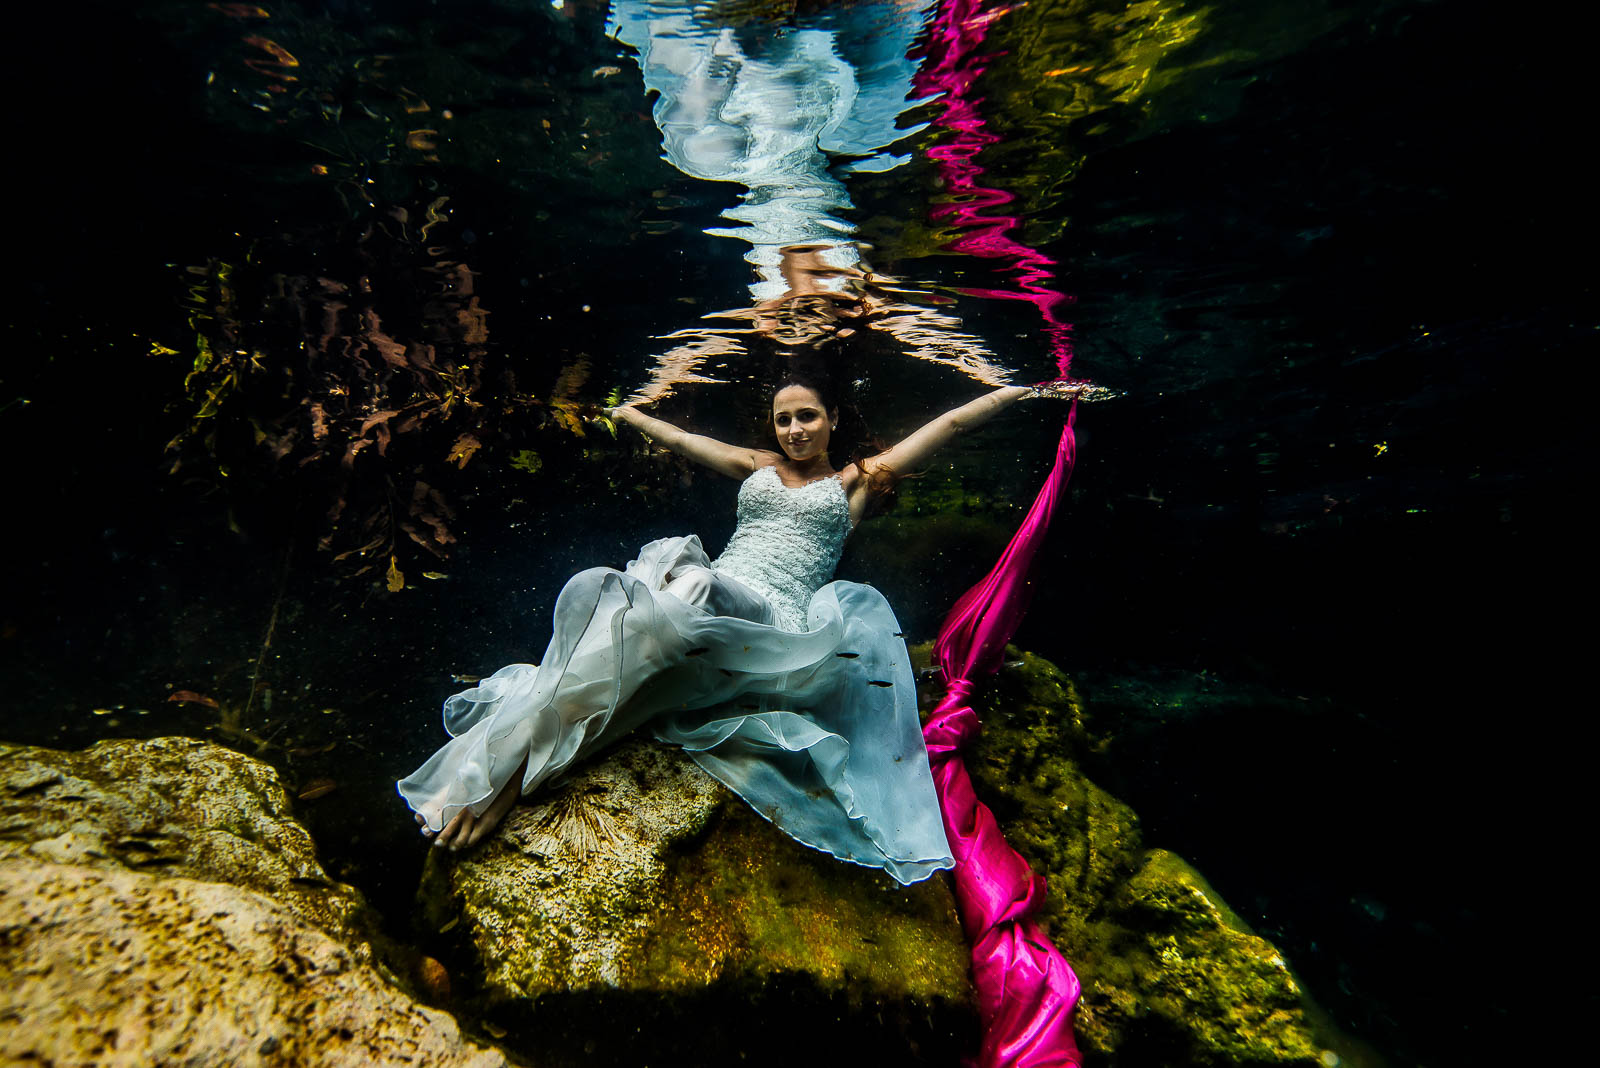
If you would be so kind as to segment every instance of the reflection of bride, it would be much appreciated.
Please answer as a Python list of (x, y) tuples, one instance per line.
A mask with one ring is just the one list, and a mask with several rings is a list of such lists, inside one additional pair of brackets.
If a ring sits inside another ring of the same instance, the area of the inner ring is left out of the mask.
[(793, 0), (765, 3), (692, 0), (614, 0), (610, 22), (611, 34), (636, 50), (646, 91), (656, 95), (652, 113), (661, 131), (665, 158), (685, 174), (708, 181), (735, 183), (745, 188), (740, 204), (723, 213), (732, 226), (709, 232), (746, 241), (752, 246), (746, 257), (758, 274), (750, 291), (757, 302), (781, 297), (787, 286), (778, 269), (781, 248), (809, 244), (830, 269), (848, 270), (857, 264), (852, 226), (838, 215), (853, 205), (836, 172), (886, 171), (906, 160), (884, 150), (913, 131), (898, 128), (916, 65), (907, 55), (922, 26), (929, 0), (863, 0), (847, 5), (796, 4)]
[(674, 346), (658, 357), (650, 381), (633, 395), (636, 402), (660, 400), (678, 383), (717, 381), (707, 365), (737, 363), (745, 353), (745, 337), (756, 333), (786, 345), (808, 347), (867, 328), (893, 337), (907, 355), (952, 368), (988, 386), (1004, 385), (1012, 375), (977, 338), (960, 330), (958, 320), (903, 297), (904, 289), (871, 271), (843, 213), (853, 205), (837, 174), (889, 171), (908, 160), (890, 147), (922, 128), (900, 128), (917, 65), (908, 55), (932, 5), (930, 0), (868, 0), (832, 5), (795, 0), (614, 0), (610, 32), (635, 50), (668, 162), (688, 176), (745, 187), (738, 204), (722, 213), (730, 224), (707, 232), (749, 243), (745, 257), (754, 270), (750, 308), (710, 315), (697, 327), (667, 335)]

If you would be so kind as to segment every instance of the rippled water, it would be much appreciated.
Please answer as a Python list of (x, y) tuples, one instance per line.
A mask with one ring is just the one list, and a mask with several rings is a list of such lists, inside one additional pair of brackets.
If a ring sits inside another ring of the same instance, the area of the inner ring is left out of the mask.
[[(954, 316), (1025, 381), (1049, 376), (1070, 346), (1073, 372), (1125, 393), (1082, 414), (1080, 464), (1019, 642), (1059, 661), (1125, 730), (1098, 776), (1142, 813), (1148, 841), (1190, 856), (1249, 921), (1276, 939), (1338, 1022), (1398, 1063), (1468, 1057), (1510, 1030), (1502, 1004), (1463, 1016), (1447, 997), (1519, 898), (1525, 753), (1545, 743), (1511, 714), (1549, 709), (1566, 650), (1526, 594), (1569, 581), (1583, 432), (1572, 377), (1594, 345), (1589, 280), (1566, 266), (1578, 187), (1540, 121), (1556, 67), (1507, 24), (1465, 4), (1067, 3), (973, 7), (949, 40), (923, 35), (912, 52), (914, 86), (892, 170), (818, 171), (833, 219), (915, 308)], [(674, 331), (717, 337), (704, 313), (749, 308), (755, 241), (723, 232), (749, 183), (698, 178), (667, 161), (634, 49), (608, 37), (601, 4), (155, 4), (78, 12), (22, 67), (6, 365), (0, 423), (11, 470), (12, 581), (2, 623), (10, 740), (76, 746), (110, 734), (214, 736), (274, 761), (294, 784), (333, 779), (343, 805), (304, 807), (334, 870), (403, 918), (416, 860), (390, 782), (434, 747), (437, 701), (466, 677), (530, 655), (564, 576), (696, 520), (709, 544), (731, 531), (731, 488), (581, 422), (588, 407), (645, 384)], [(964, 443), (854, 543), (840, 572), (880, 584), (913, 634), (930, 635), (951, 598), (980, 574), (1048, 463), (1055, 417), (1036, 406)], [(873, 429), (889, 438), (978, 386), (893, 344), (859, 337), (847, 347)], [(771, 361), (758, 345), (708, 362), (735, 385), (679, 387), (664, 409), (715, 434), (753, 435)], [(737, 25), (830, 26), (828, 9), (728, 5)]]

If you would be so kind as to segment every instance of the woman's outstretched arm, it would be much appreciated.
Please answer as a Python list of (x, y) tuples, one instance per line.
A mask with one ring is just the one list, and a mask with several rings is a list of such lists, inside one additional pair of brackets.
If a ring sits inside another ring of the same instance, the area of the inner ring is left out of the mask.
[(689, 432), (668, 422), (649, 416), (630, 406), (605, 409), (605, 414), (614, 421), (631, 425), (665, 448), (714, 470), (741, 480), (755, 471), (769, 455), (764, 451), (730, 445), (708, 436)]
[(934, 453), (962, 433), (974, 429), (1017, 401), (1033, 393), (1033, 388), (1025, 386), (1003, 386), (935, 418), (886, 451), (861, 462), (863, 470), (870, 480), (882, 472), (893, 479), (908, 474), (925, 465)]

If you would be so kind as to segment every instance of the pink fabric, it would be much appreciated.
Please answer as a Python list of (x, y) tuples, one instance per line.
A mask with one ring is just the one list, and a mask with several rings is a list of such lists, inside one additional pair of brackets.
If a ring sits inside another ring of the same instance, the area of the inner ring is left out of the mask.
[(1021, 527), (991, 572), (959, 599), (944, 623), (933, 654), (946, 682), (946, 694), (923, 731), (955, 865), (952, 873), (963, 926), (971, 947), (974, 983), (984, 1032), (978, 1063), (984, 1067), (1081, 1065), (1070, 1021), (1080, 993), (1080, 982), (1064, 957), (1030, 918), (1044, 900), (1046, 884), (1006, 842), (991, 811), (976, 796), (959, 750), (979, 732), (978, 718), (968, 703), (975, 673), (994, 673), (1027, 606), (1030, 589), (1027, 574), (1075, 459), (1075, 403), (1068, 415), (1053, 468)]
[[(995, 672), (1030, 600), (1029, 571), (1075, 459), (1075, 402), (1069, 410), (1052, 469), (1019, 530), (991, 572), (957, 601), (942, 628), (933, 652), (948, 689), (923, 731), (947, 834), (956, 863), (952, 873), (963, 926), (971, 947), (974, 983), (984, 1032), (977, 1062), (984, 1068), (1082, 1065), (1072, 1029), (1072, 1015), (1082, 989), (1070, 965), (1031, 918), (1042, 903), (1047, 885), (1006, 842), (991, 812), (976, 796), (959, 750), (979, 732), (978, 718), (968, 703), (975, 674)], [(1017, 216), (983, 214), (1011, 203), (1011, 193), (981, 185), (980, 151), (1000, 138), (986, 129), (974, 89), (989, 57), (978, 53), (989, 25), (1012, 8), (984, 8), (985, 0), (945, 0), (934, 22), (915, 87), (925, 95), (940, 94), (937, 124), (950, 134), (926, 152), (938, 165), (948, 196), (931, 214), (959, 231), (946, 248), (969, 255), (1010, 261), (1014, 287), (965, 290), (980, 297), (1029, 300), (1039, 311), (1061, 379), (1069, 377), (1071, 327), (1056, 316), (1068, 298), (1049, 287), (1054, 261), (1008, 236), (1021, 222)]]

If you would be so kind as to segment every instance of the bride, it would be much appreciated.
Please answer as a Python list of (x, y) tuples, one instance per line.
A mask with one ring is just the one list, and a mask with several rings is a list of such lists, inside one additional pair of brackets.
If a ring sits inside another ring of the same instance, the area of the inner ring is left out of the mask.
[(772, 394), (771, 425), (779, 450), (736, 446), (695, 434), (626, 405), (605, 412), (690, 460), (740, 480), (736, 529), (721, 557), (711, 560), (694, 534), (646, 544), (623, 571), (596, 567), (573, 576), (556, 600), (553, 636), (540, 665), (512, 664), (445, 702), (444, 719), (452, 740), (397, 787), (436, 846), (457, 850), (483, 840), (524, 794), (648, 721), (659, 739), (678, 746), (792, 838), (845, 860), (880, 868), (905, 885), (952, 865), (924, 749), (909, 658), (892, 610), (872, 586), (831, 579), (844, 543), (873, 500), (905, 472), (917, 470), (941, 447), (1039, 388), (1003, 385), (932, 420), (888, 450), (835, 470), (827, 452), (840, 410), (825, 381), (792, 374)]

